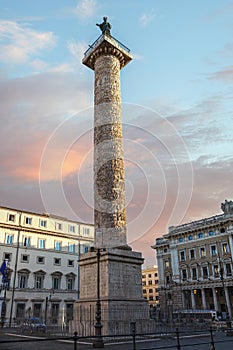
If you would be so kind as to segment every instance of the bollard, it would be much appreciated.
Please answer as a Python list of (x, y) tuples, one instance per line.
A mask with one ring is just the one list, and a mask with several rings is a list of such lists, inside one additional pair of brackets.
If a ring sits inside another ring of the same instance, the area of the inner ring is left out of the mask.
[(180, 350), (181, 348), (180, 343), (179, 332), (178, 328), (176, 328), (176, 332), (177, 342), (177, 349)]
[(133, 341), (133, 350), (136, 350), (136, 322), (131, 322), (130, 324), (131, 330)]
[(74, 342), (74, 350), (77, 350), (77, 341), (78, 339), (77, 332), (74, 332), (74, 338), (73, 336)]
[(210, 332), (211, 344), (211, 350), (215, 350), (215, 346), (213, 336), (213, 332), (212, 328), (210, 328)]

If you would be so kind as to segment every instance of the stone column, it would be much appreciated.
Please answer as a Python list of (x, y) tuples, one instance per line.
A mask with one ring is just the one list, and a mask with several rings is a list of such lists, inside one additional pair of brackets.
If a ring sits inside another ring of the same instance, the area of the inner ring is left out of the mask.
[(96, 235), (95, 238), (95, 245), (107, 248), (127, 248), (126, 229), (125, 186), (124, 161), (124, 155), (122, 141), (122, 122), (120, 80), (120, 71), (132, 58), (127, 48), (111, 36), (103, 34), (90, 48), (84, 55), (83, 64), (94, 70), (95, 74), (94, 91), (94, 222)]
[[(126, 234), (126, 220), (125, 199), (124, 158), (122, 142), (122, 126), (120, 84), (120, 71), (132, 58), (127, 48), (109, 34), (103, 34), (96, 40), (84, 54), (83, 63), (95, 72), (94, 103), (94, 213), (95, 235), (95, 247), (88, 253), (81, 255), (79, 262), (80, 270), (80, 298), (76, 304), (75, 329), (81, 335), (93, 335), (93, 328), (89, 325), (94, 324), (97, 330), (97, 322), (102, 325), (102, 333), (112, 335), (120, 332), (129, 333), (131, 322), (137, 322), (137, 328), (145, 333), (146, 327), (150, 325), (148, 302), (143, 298), (141, 280), (141, 267), (143, 260), (141, 253), (132, 251), (127, 245)], [(97, 260), (95, 248), (107, 248), (101, 250), (100, 261)], [(98, 269), (100, 269), (100, 279), (96, 278)]]
[(107, 247), (122, 246), (126, 245), (126, 221), (125, 198), (125, 185), (124, 162), (124, 157), (122, 141), (121, 100), (120, 91), (120, 62), (113, 52), (108, 55), (101, 55), (97, 57), (94, 65), (95, 73), (95, 107), (94, 130), (94, 221), (96, 229), (101, 229), (102, 237), (102, 246)]
[(181, 290), (182, 305), (182, 309), (185, 309), (186, 308), (186, 304), (184, 292), (185, 291)]
[(216, 311), (219, 311), (218, 300), (217, 299), (216, 292), (215, 288), (212, 288), (213, 298), (214, 303), (214, 307)]
[(195, 296), (193, 290), (191, 290), (191, 299), (192, 309), (196, 309), (196, 305)]
[(229, 316), (231, 319), (232, 315), (231, 304), (229, 296), (229, 291), (227, 287), (225, 287), (224, 291), (226, 300), (227, 308), (228, 314), (229, 312)]
[(203, 289), (205, 288), (201, 289), (202, 302), (203, 308), (205, 311), (207, 309), (206, 300), (205, 289)]

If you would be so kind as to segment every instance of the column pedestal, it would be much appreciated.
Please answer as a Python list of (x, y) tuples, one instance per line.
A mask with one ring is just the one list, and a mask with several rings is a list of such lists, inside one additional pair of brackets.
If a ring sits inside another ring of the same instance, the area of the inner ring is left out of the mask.
[[(143, 261), (140, 253), (121, 249), (110, 249), (101, 253), (100, 260), (100, 293), (101, 313), (102, 335), (109, 335), (131, 333), (131, 326), (132, 322), (136, 322), (137, 332), (145, 332), (149, 318), (149, 307), (148, 302), (142, 297), (141, 272), (141, 265)], [(81, 274), (81, 281), (80, 300), (76, 302), (75, 329), (78, 334), (88, 336), (95, 335), (95, 327), (97, 292), (97, 258), (95, 252), (90, 252), (82, 256), (79, 263)]]

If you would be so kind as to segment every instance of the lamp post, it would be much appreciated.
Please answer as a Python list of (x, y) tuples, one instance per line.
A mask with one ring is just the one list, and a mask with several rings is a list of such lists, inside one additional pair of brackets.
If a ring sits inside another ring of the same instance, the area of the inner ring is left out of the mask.
[(102, 330), (101, 313), (101, 309), (100, 290), (100, 262), (101, 252), (101, 248), (96, 248), (92, 247), (91, 250), (92, 251), (96, 251), (97, 261), (97, 292), (96, 311), (96, 322), (94, 328), (95, 326), (95, 334), (97, 338), (94, 339), (93, 344), (93, 348), (104, 348), (104, 344), (102, 336)]
[(6, 266), (5, 260), (1, 268), (2, 278), (2, 284), (0, 288), (2, 290), (4, 290), (3, 301), (2, 300), (1, 313), (1, 326), (3, 329), (5, 320), (6, 312), (6, 290), (10, 289), (9, 288), (8, 270)]
[(7, 287), (4, 283), (1, 287), (2, 290), (4, 290), (4, 294), (1, 308), (1, 328), (5, 327), (4, 326), (4, 324), (6, 313), (6, 293)]
[(48, 306), (48, 301), (49, 301), (48, 297), (46, 297), (45, 306), (45, 323), (47, 326), (47, 320)]
[(227, 303), (225, 290), (224, 275), (224, 270), (222, 261), (219, 256), (219, 263), (220, 269), (219, 269), (221, 284), (222, 282), (222, 287), (223, 291), (224, 301), (226, 312), (226, 325), (227, 327), (231, 327), (231, 322), (229, 320), (228, 312), (228, 308)]

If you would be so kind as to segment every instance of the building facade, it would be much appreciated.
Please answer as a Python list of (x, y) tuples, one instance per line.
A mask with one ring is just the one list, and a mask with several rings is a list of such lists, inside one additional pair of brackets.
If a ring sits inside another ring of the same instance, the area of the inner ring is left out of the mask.
[(233, 276), (232, 269), (233, 247), (233, 202), (226, 200), (221, 206), (223, 214), (218, 215), (178, 226), (169, 228), (169, 232), (162, 237), (156, 239), (156, 243), (153, 247), (156, 251), (158, 267), (159, 283), (159, 298), (161, 317), (171, 318), (173, 311), (184, 309), (193, 309), (214, 310), (218, 311), (222, 314), (223, 318), (229, 315), (231, 319), (233, 315)]
[(148, 302), (151, 307), (155, 307), (157, 306), (159, 302), (158, 291), (158, 267), (154, 265), (155, 266), (149, 266), (146, 268), (142, 270), (142, 286), (143, 296)]
[[(40, 214), (3, 207), (0, 207), (0, 265), (5, 259), (7, 267), (9, 284), (1, 284), (0, 304), (1, 308), (1, 317), (4, 317), (5, 322), (12, 324), (14, 322), (20, 323), (23, 319), (31, 316), (40, 317), (48, 324), (66, 324), (73, 319), (74, 302), (79, 298), (79, 293), (80, 287), (78, 261), (81, 254), (87, 252), (90, 246), (93, 246), (94, 236), (94, 230), (93, 225), (85, 224), (45, 213)], [(0, 275), (0, 283), (3, 282)], [(4, 311), (4, 303), (6, 307)]]

